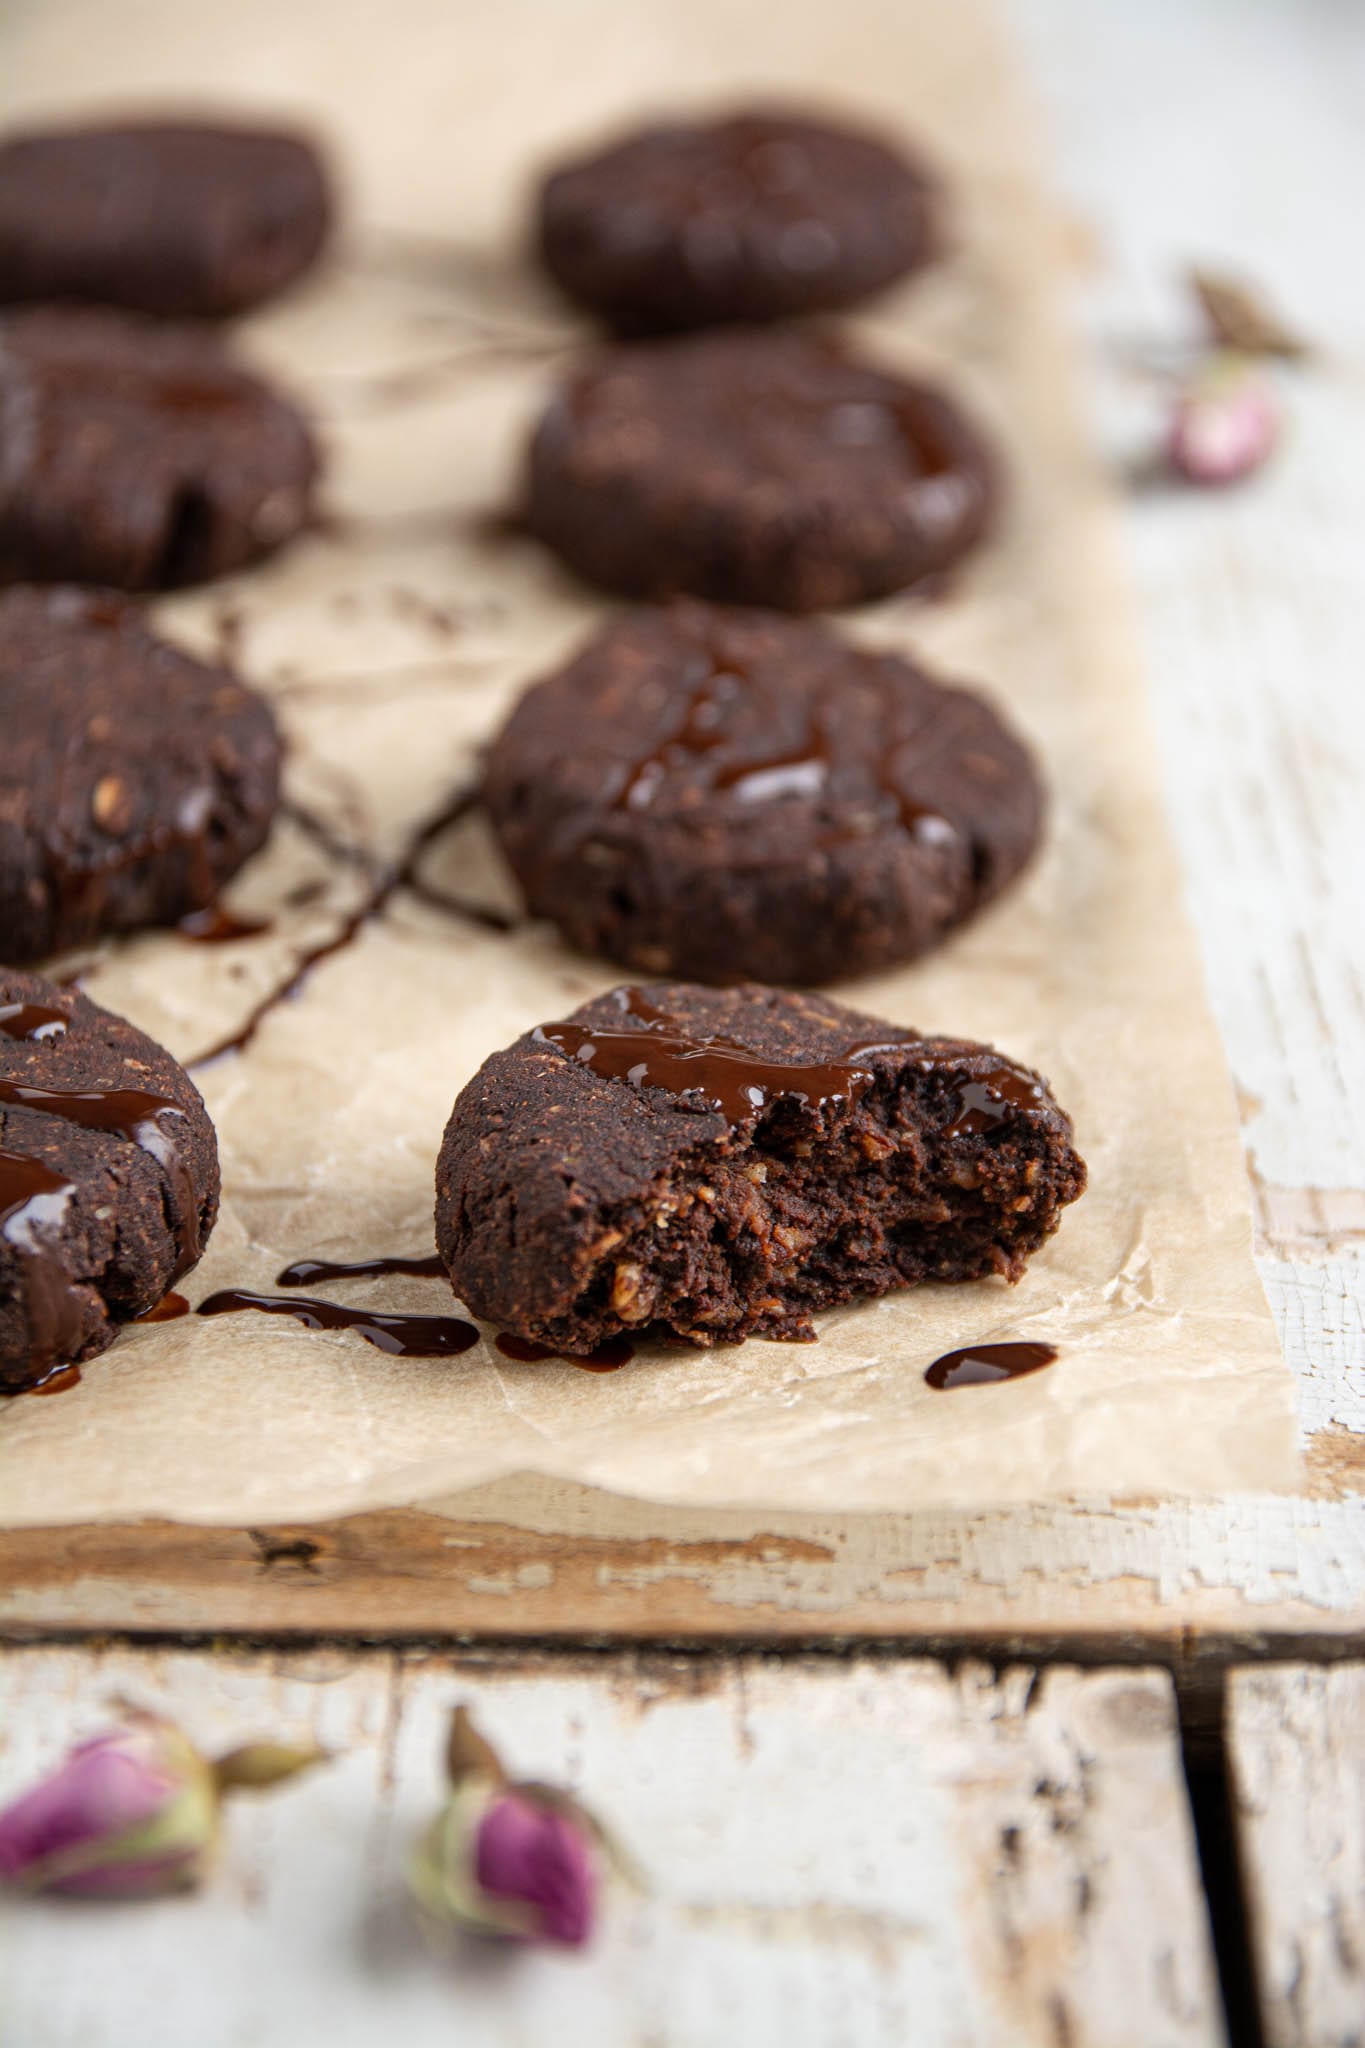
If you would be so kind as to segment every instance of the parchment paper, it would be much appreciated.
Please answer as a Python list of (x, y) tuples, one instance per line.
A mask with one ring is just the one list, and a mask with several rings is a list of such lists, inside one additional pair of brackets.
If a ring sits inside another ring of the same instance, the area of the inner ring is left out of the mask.
[[(1092, 1186), (1022, 1283), (929, 1288), (824, 1318), (818, 1345), (648, 1351), (615, 1375), (508, 1362), (484, 1346), (456, 1361), (393, 1360), (360, 1340), (248, 1315), (135, 1329), (60, 1399), (9, 1401), (0, 1415), (0, 1511), (10, 1524), (153, 1515), (247, 1524), (424, 1500), (519, 1470), (551, 1474), (658, 1501), (845, 1510), (1273, 1487), (1293, 1475), (1290, 1385), (1251, 1261), (1248, 1203), (1228, 1077), (1206, 1006), (1159, 797), (1130, 628), (1111, 565), (1110, 508), (1073, 420), (1073, 369), (1056, 322), (1062, 236), (1040, 201), (1007, 67), (973, 7), (926, 0), (786, 0), (780, 11), (713, 0), (506, 0), (485, 8), (431, 0), (46, 1), (12, 15), (0, 64), (9, 115), (176, 97), (297, 110), (325, 134), (347, 188), (345, 243), (325, 275), (242, 331), (243, 343), (313, 404), (329, 451), (328, 527), (264, 570), (159, 607), (162, 625), (199, 649), (225, 645), (276, 704), (292, 745), (289, 792), (372, 857), (390, 853), (459, 780), (521, 686), (568, 650), (605, 608), (488, 518), (510, 505), (524, 432), (579, 327), (538, 282), (518, 245), (532, 167), (621, 114), (769, 91), (850, 107), (924, 141), (952, 184), (951, 260), (852, 324), (889, 363), (945, 371), (1004, 443), (1014, 483), (1005, 530), (941, 602), (900, 598), (849, 620), (850, 630), (921, 654), (993, 691), (1037, 746), (1054, 790), (1047, 849), (1020, 887), (930, 962), (841, 990), (857, 1006), (921, 1028), (987, 1038), (1046, 1072), (1074, 1117)], [(287, 1260), (430, 1250), (433, 1161), (452, 1098), (486, 1053), (620, 977), (532, 926), (502, 937), (402, 897), (270, 1016), (249, 1051), (198, 1073), (222, 1146), (227, 1199), (210, 1251), (187, 1291), (270, 1286)], [(359, 899), (364, 878), (287, 820), (228, 900), (276, 921), (267, 937), (215, 948), (157, 934), (106, 949), (86, 987), (189, 1059), (226, 1034)], [(922, 1368), (945, 1348), (1009, 1335), (1052, 1339), (1061, 1360), (1028, 1380), (943, 1396), (923, 1386)], [(430, 879), (489, 903), (511, 899), (481, 826), (469, 825), (433, 849)], [(443, 1282), (337, 1283), (336, 1300), (449, 1312)]]

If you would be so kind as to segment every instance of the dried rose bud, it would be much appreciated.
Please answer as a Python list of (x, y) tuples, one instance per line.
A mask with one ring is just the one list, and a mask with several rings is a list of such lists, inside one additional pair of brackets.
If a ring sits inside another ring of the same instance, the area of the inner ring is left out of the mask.
[(409, 1866), (409, 1884), (420, 1907), (434, 1919), (505, 1939), (583, 1947), (592, 1934), (599, 1886), (598, 1851), (606, 1845), (600, 1826), (569, 1795), (536, 1783), (509, 1783), (494, 1750), (474, 1728), (465, 1707), (455, 1710), (447, 1759), (451, 1790), (445, 1804), (419, 1842)]
[(189, 1887), (202, 1879), (217, 1835), (221, 1798), (231, 1788), (273, 1784), (323, 1759), (324, 1751), (273, 1744), (246, 1745), (213, 1764), (202, 1756), (174, 1723), (132, 1708), (122, 1724), (74, 1748), (54, 1772), (0, 1812), (0, 1880), (22, 1889), (97, 1896), (138, 1897)]
[(1167, 444), (1169, 460), (1176, 471), (1190, 481), (1203, 485), (1221, 485), (1239, 480), (1263, 466), (1279, 438), (1280, 419), (1276, 396), (1265, 378), (1241, 358), (1224, 355), (1213, 358), (1181, 393), (1171, 420)]

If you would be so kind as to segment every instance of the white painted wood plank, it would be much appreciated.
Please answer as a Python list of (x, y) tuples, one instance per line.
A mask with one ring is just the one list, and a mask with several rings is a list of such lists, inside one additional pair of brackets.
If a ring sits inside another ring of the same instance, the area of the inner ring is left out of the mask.
[[(1222, 2039), (1184, 1795), (1169, 1679), (1150, 1671), (991, 1674), (971, 1666), (954, 1678), (932, 1664), (721, 1662), (423, 1659), (304, 1652), (278, 1657), (13, 1649), (0, 1660), (0, 1792), (14, 1791), (100, 1721), (99, 1699), (114, 1690), (174, 1713), (209, 1748), (259, 1729), (314, 1736), (343, 1753), (333, 1766), (272, 1797), (233, 1808), (221, 1868), (200, 1896), (121, 1909), (27, 1900), (0, 1921), (0, 2039), (21, 2048), (362, 2048), (394, 2038), (409, 2048), (495, 2048), (546, 2043), (705, 2048), (725, 2039), (754, 2048), (905, 2048), (1203, 2048)], [(401, 1893), (401, 1860), (438, 1793), (437, 1761), (449, 1706), (467, 1697), (516, 1770), (566, 1780), (607, 1817), (652, 1876), (647, 1896), (612, 1898), (601, 1940), (583, 1957), (424, 1947)]]
[[(1214, 1003), (1248, 1114), (1248, 1139), (1262, 1177), (1274, 1186), (1353, 1192), (1365, 1188), (1365, 973), (1359, 886), (1364, 866), (1365, 618), (1358, 597), (1365, 504), (1365, 271), (1345, 260), (1365, 182), (1365, 10), (1293, 0), (1132, 0), (1098, 9), (1088, 0), (1007, 0), (1005, 14), (1037, 82), (1064, 201), (1094, 226), (1098, 260), (1077, 284), (1090, 342), (1095, 426), (1117, 453), (1132, 453), (1159, 429), (1162, 401), (1123, 372), (1134, 346), (1175, 342), (1199, 330), (1181, 278), (1194, 260), (1256, 280), (1320, 346), (1319, 360), (1283, 380), (1290, 423), (1280, 456), (1254, 483), (1227, 493), (1152, 489), (1128, 494), (1123, 515), (1170, 805)], [(1347, 1202), (1348, 1229), (1360, 1236), (1361, 1208)]]
[(1362, 2048), (1365, 2043), (1365, 1663), (1325, 1668), (1286, 1666), (1237, 1670), (1230, 1677), (1226, 1734), (1239, 1852), (1267, 2048)]

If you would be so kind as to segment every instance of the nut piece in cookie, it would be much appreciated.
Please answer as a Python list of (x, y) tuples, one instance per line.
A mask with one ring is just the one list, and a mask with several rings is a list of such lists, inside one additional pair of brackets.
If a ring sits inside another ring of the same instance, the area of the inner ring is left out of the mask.
[(640, 129), (552, 172), (540, 191), (537, 228), (541, 260), (565, 294), (623, 333), (650, 334), (721, 324), (764, 322), (852, 306), (924, 264), (935, 253), (938, 194), (934, 181), (921, 165), (869, 133), (776, 108), (755, 108), (706, 122), (679, 122)]
[(553, 919), (570, 944), (652, 974), (678, 974), (701, 980), (815, 984), (875, 971), (928, 950), (1010, 883), (1037, 845), (1043, 804), (1038, 777), (1025, 746), (981, 697), (937, 682), (899, 656), (855, 646), (815, 621), (684, 603), (626, 613), (598, 632), (569, 664), (527, 691), (488, 752), (483, 788), (485, 806), (532, 914)]
[(219, 1174), (215, 1132), (196, 1087), (172, 1056), (135, 1027), (72, 990), (0, 967), (0, 1391), (14, 1393), (39, 1383), (59, 1366), (91, 1358), (113, 1342), (120, 1326), (151, 1309), (202, 1254), (218, 1212)]
[(0, 316), (0, 581), (74, 581), (142, 591), (188, 585), (226, 574), (275, 550), (299, 531), (308, 518), (319, 459), (301, 413), (240, 364), (211, 332), (191, 326), (170, 326), (100, 309), (40, 307)]
[(982, 438), (953, 401), (932, 386), (906, 381), (799, 333), (734, 329), (606, 351), (573, 373), (542, 417), (530, 447), (526, 513), (527, 524), (576, 574), (609, 591), (651, 599), (681, 594), (799, 613), (861, 603), (944, 573), (986, 533), (996, 494), (995, 464)]
[(113, 593), (61, 588), (17, 587), (0, 596), (0, 961), (33, 961), (111, 933), (170, 922), (214, 902), (225, 883), (268, 836), (279, 793), (280, 741), (269, 705), (225, 670), (195, 660), (152, 635), (132, 602)]
[(486, 1061), (455, 1102), (437, 1165), (436, 1239), (456, 1291), (474, 1313), (559, 1351), (585, 1354), (611, 1335), (655, 1324), (701, 1346), (758, 1336), (809, 1339), (815, 1311), (928, 1281), (1016, 1278), (1086, 1183), (1069, 1122), (1040, 1077), (984, 1045), (920, 1036), (818, 997), (752, 986), (722, 992), (678, 983), (619, 989), (527, 1034)]
[(236, 314), (278, 293), (311, 266), (323, 245), (332, 213), (326, 178), (316, 150), (305, 138), (284, 132), (190, 121), (128, 121), (14, 133), (0, 144), (0, 302), (55, 300), (102, 302), (169, 318), (212, 318)]

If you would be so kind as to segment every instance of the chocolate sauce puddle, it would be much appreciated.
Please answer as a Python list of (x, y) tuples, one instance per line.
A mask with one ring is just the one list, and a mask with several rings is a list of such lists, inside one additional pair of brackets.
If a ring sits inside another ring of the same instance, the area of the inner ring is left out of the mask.
[(125, 1137), (158, 1162), (170, 1183), (176, 1235), (176, 1263), (171, 1278), (172, 1285), (196, 1263), (201, 1253), (199, 1202), (189, 1171), (173, 1139), (161, 1125), (160, 1118), (169, 1112), (184, 1119), (186, 1112), (172, 1099), (143, 1090), (117, 1088), (76, 1090), (37, 1087), (0, 1077), (0, 1103), (37, 1110), (90, 1130), (108, 1132)]
[(875, 1079), (875, 1070), (866, 1063), (876, 1051), (901, 1050), (904, 1042), (853, 1045), (829, 1062), (788, 1063), (771, 1060), (724, 1036), (697, 1038), (651, 1004), (641, 989), (632, 987), (613, 992), (624, 1017), (620, 1027), (591, 1026), (569, 1019), (536, 1028), (532, 1036), (537, 1043), (549, 1044), (603, 1078), (626, 1080), (638, 1088), (655, 1087), (675, 1095), (701, 1094), (707, 1105), (736, 1122), (755, 1115), (777, 1098), (794, 1098), (816, 1108), (834, 1101), (855, 1101)]
[[(246, 1050), (272, 1011), (297, 994), (317, 966), (347, 950), (367, 924), (384, 912), (395, 895), (405, 887), (442, 909), (500, 929), (511, 929), (499, 913), (464, 904), (423, 882), (417, 872), (421, 860), (434, 841), (466, 817), (481, 800), (478, 784), (461, 787), (442, 808), (417, 827), (396, 860), (372, 874), (371, 889), (329, 938), (306, 950), (287, 977), (255, 1005), (239, 1028), (187, 1063), (193, 1072), (231, 1053)], [(289, 813), (303, 829), (312, 833), (332, 856), (364, 867), (367, 856), (343, 843), (309, 812), (294, 805)]]
[(82, 1378), (80, 1366), (76, 1364), (55, 1365), (38, 1380), (20, 1391), (45, 1397), (70, 1391), (80, 1384)]
[(159, 1323), (181, 1318), (190, 1312), (189, 1301), (176, 1291), (168, 1291), (158, 1303), (134, 1319), (137, 1325)]
[(595, 1372), (615, 1371), (629, 1363), (635, 1355), (632, 1340), (622, 1335), (607, 1338), (587, 1354), (569, 1354), (512, 1333), (502, 1333), (494, 1339), (496, 1349), (509, 1359), (524, 1363), (542, 1362), (551, 1359), (557, 1359), (577, 1368)]
[(181, 936), (195, 943), (212, 945), (227, 944), (267, 934), (273, 928), (270, 920), (246, 918), (231, 913), (216, 903), (190, 913), (179, 920), (176, 929)]
[(246, 1311), (291, 1317), (309, 1329), (354, 1330), (379, 1350), (401, 1357), (441, 1357), (458, 1355), (472, 1348), (480, 1340), (477, 1328), (461, 1318), (398, 1314), (356, 1309), (311, 1298), (273, 1296), (232, 1288), (212, 1294), (199, 1304), (197, 1314), (209, 1316)]
[(965, 1386), (991, 1384), (1022, 1377), (1050, 1365), (1059, 1356), (1056, 1347), (1044, 1342), (1016, 1341), (971, 1346), (945, 1353), (930, 1365), (924, 1375), (927, 1384), (936, 1390), (950, 1390)]
[(447, 1278), (445, 1267), (438, 1254), (421, 1256), (383, 1256), (348, 1262), (336, 1262), (319, 1259), (304, 1259), (290, 1264), (276, 1276), (276, 1285), (290, 1288), (350, 1277), (382, 1277), (394, 1275), (416, 1277)]

